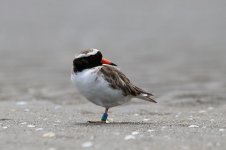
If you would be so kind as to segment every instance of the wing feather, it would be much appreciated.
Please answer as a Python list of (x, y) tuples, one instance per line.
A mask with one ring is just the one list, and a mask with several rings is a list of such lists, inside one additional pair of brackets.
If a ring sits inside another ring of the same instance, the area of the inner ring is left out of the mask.
[(113, 89), (118, 89), (122, 90), (123, 95), (126, 96), (134, 96), (142, 99), (145, 100), (149, 101), (157, 103), (156, 102), (156, 101), (151, 98), (152, 94), (143, 90), (140, 88), (132, 84), (128, 78), (121, 72), (116, 68), (112, 66), (107, 65), (103, 65), (99, 71), (98, 73), (101, 73), (105, 79)]

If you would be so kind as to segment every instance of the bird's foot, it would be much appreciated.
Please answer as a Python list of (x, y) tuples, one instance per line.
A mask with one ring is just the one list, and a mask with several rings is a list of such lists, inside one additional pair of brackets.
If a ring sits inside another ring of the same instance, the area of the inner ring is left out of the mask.
[(88, 123), (89, 123), (103, 124), (104, 122), (104, 124), (109, 123), (113, 121), (113, 119), (108, 119), (108, 112), (107, 114), (108, 109), (106, 108), (105, 112), (102, 116), (100, 121), (88, 121)]

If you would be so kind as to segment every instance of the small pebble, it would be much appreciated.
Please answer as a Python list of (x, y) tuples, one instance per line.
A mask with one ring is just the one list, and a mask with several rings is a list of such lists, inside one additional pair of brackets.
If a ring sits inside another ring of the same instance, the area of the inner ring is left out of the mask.
[(224, 131), (226, 130), (224, 129), (219, 129), (219, 131), (223, 132)]
[(135, 139), (135, 136), (131, 135), (126, 135), (128, 136), (125, 136), (124, 140), (128, 140)]
[(135, 113), (134, 116), (139, 116), (139, 114)]
[(24, 125), (28, 123), (26, 122), (23, 122), (19, 124)]
[(55, 137), (55, 133), (51, 132), (46, 132), (48, 133), (44, 133), (42, 136), (46, 138), (50, 138)]
[(206, 111), (204, 110), (200, 110), (199, 113), (206, 113)]
[(36, 131), (40, 131), (44, 129), (42, 128), (37, 128)]
[(9, 128), (6, 126), (1, 127), (4, 129), (5, 129)]
[(27, 102), (23, 101), (20, 101), (16, 102), (16, 105), (20, 106), (25, 105), (27, 105)]
[(134, 131), (133, 133), (132, 131), (132, 135), (138, 135), (140, 133), (138, 131)]
[(82, 143), (82, 147), (85, 148), (92, 147), (93, 146), (93, 142), (84, 142), (86, 143)]
[(145, 122), (151, 120), (146, 118), (142, 120)]
[(152, 132), (156, 130), (150, 129), (146, 131), (151, 132)]
[(111, 122), (108, 120), (106, 120), (106, 124), (109, 124)]
[(32, 124), (26, 126), (29, 128), (34, 128), (36, 126), (34, 125), (30, 125)]
[(200, 126), (196, 125), (190, 125), (189, 128), (198, 128)]

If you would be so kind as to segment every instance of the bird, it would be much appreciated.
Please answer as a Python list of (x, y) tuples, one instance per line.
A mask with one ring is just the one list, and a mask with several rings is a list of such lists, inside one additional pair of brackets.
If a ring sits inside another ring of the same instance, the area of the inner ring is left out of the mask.
[(152, 97), (154, 95), (136, 86), (129, 80), (127, 76), (120, 71), (116, 64), (107, 59), (103, 57), (100, 50), (93, 48), (81, 50), (80, 54), (76, 55), (73, 61), (72, 69), (71, 78), (72, 83), (77, 87), (77, 89), (86, 99), (95, 104), (101, 106), (105, 108), (105, 110), (100, 120), (98, 121), (87, 121), (93, 123), (106, 123), (108, 120), (108, 112), (110, 108), (129, 102), (133, 98), (137, 98), (143, 100), (149, 101), (150, 102), (157, 103)]

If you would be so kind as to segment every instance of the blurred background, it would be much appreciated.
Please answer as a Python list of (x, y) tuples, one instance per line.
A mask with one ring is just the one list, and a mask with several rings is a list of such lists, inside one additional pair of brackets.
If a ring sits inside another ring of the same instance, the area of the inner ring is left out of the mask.
[(18, 1), (0, 0), (0, 100), (51, 100), (58, 103), (74, 103), (79, 102), (79, 96), (70, 81), (70, 76), (72, 61), (75, 54), (86, 48), (95, 48), (100, 49), (106, 58), (108, 58), (118, 65), (125, 74), (138, 85), (149, 90), (156, 95), (157, 101), (167, 104), (179, 105), (199, 103), (208, 103), (221, 104), (224, 100), (226, 88), (226, 58), (226, 1), (222, 0), (186, 0), (188, 1), (174, 0), (170, 1), (164, 0), (117, 1), (101, 0), (90, 1), (74, 0), (22, 0)]

